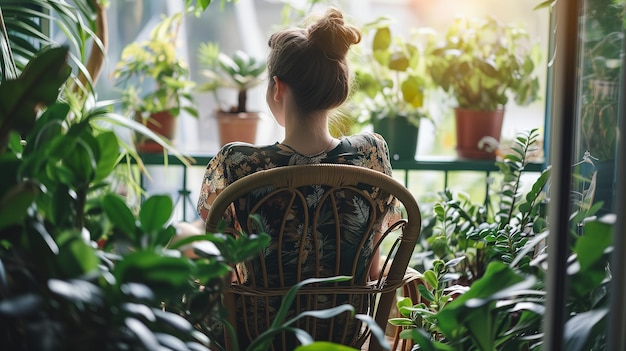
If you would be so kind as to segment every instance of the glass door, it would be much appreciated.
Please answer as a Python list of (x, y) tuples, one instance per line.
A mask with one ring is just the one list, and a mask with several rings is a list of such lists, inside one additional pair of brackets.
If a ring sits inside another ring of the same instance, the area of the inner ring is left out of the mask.
[(597, 214), (602, 215), (614, 212), (614, 204), (618, 121), (620, 117), (618, 111), (618, 103), (621, 91), (619, 81), (621, 73), (623, 50), (624, 6), (622, 0), (585, 0), (583, 4), (579, 33), (579, 89), (575, 157), (580, 162), (578, 171), (581, 176), (575, 183), (580, 191), (581, 199), (589, 204), (602, 204)]

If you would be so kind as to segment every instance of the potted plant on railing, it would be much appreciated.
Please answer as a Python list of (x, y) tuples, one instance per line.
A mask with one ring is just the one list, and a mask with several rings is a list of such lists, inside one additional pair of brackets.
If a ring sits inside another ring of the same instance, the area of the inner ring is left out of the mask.
[[(530, 42), (528, 32), (521, 26), (501, 23), (493, 18), (466, 18), (458, 17), (450, 26), (443, 41), (435, 47), (428, 69), (435, 83), (456, 99), (457, 106), (455, 110), (457, 138), (457, 155), (462, 158), (479, 159), (494, 159), (501, 132), (505, 106), (510, 96), (522, 107), (538, 100), (539, 82), (535, 68), (540, 56), (540, 47)], [(489, 149), (479, 148), (479, 144), (493, 146)]]
[(371, 36), (371, 42), (365, 41), (361, 54), (356, 56), (360, 61), (355, 62), (356, 66), (355, 74), (358, 90), (351, 101), (358, 105), (363, 119), (372, 124), (374, 131), (382, 135), (387, 140), (392, 160), (415, 160), (420, 122), (425, 118), (430, 118), (424, 103), (424, 96), (431, 83), (425, 71), (429, 48), (417, 39), (426, 39), (425, 30), (419, 30), (408, 40), (398, 36), (393, 36), (390, 29), (390, 19), (382, 17), (364, 26), (363, 31), (366, 37)]
[[(124, 86), (122, 102), (124, 106), (132, 116), (169, 142), (173, 139), (176, 129), (176, 119), (183, 109), (192, 116), (197, 117), (197, 112), (190, 104), (193, 100), (191, 94), (191, 89), (195, 84), (189, 77), (189, 69), (185, 60), (177, 54), (176, 40), (184, 13), (178, 13), (171, 16), (165, 17), (151, 32), (148, 40), (131, 43), (124, 48), (114, 73), (118, 86)], [(136, 145), (139, 152), (161, 152), (163, 147), (154, 141), (138, 135)]]
[[(202, 68), (201, 74), (207, 79), (197, 87), (199, 91), (212, 93), (218, 106), (216, 114), (219, 130), (219, 140), (221, 145), (235, 141), (254, 143), (256, 139), (256, 132), (261, 113), (248, 111), (247, 106), (248, 89), (258, 86), (263, 80), (263, 76), (266, 70), (266, 64), (264, 60), (257, 59), (238, 49), (231, 57), (220, 50), (219, 44), (208, 42), (200, 45), (198, 52), (200, 64)], [(237, 93), (237, 103), (229, 106), (223, 105), (219, 96), (219, 90), (224, 89), (235, 89)]]

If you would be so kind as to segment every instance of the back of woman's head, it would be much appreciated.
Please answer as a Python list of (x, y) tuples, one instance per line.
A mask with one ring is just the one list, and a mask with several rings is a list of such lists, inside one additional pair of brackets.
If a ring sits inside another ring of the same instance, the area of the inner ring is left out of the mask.
[(323, 16), (304, 29), (288, 29), (280, 31), (272, 35), (269, 40), (269, 45), (271, 49), (268, 60), (269, 77), (276, 77), (288, 84), (292, 91), (297, 104), (303, 114), (314, 111), (331, 109), (340, 106), (348, 97), (350, 86), (350, 76), (346, 58), (349, 47), (361, 41), (361, 34), (358, 29), (352, 26), (345, 24), (342, 13), (335, 9), (329, 9)]

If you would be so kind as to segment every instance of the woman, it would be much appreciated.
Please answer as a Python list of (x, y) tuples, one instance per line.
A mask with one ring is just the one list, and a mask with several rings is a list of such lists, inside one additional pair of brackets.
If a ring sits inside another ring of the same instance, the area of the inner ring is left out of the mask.
[[(360, 42), (361, 34), (357, 28), (345, 23), (341, 12), (332, 8), (305, 29), (293, 28), (280, 31), (272, 35), (269, 40), (270, 53), (267, 61), (269, 77), (266, 100), (276, 121), (285, 128), (284, 141), (264, 146), (257, 146), (244, 143), (231, 143), (223, 146), (208, 165), (203, 180), (197, 207), (200, 217), (205, 221), (212, 202), (222, 189), (240, 178), (260, 170), (291, 165), (325, 163), (351, 164), (369, 168), (391, 175), (392, 171), (386, 142), (380, 135), (366, 132), (336, 139), (330, 134), (328, 124), (330, 112), (344, 103), (348, 98), (351, 82), (346, 56), (350, 46)], [(381, 208), (390, 209), (389, 199), (379, 199)], [(374, 263), (371, 276), (377, 276), (377, 267)]]
[[(285, 128), (285, 139), (270, 145), (260, 146), (243, 143), (231, 143), (224, 146), (208, 164), (202, 184), (198, 205), (198, 212), (204, 221), (215, 198), (228, 185), (245, 176), (258, 171), (276, 167), (306, 164), (331, 163), (351, 164), (369, 168), (391, 175), (391, 167), (386, 142), (379, 134), (363, 133), (335, 139), (330, 133), (328, 126), (329, 116), (332, 110), (342, 105), (348, 98), (351, 82), (346, 56), (350, 46), (360, 42), (361, 34), (358, 29), (345, 23), (341, 12), (335, 9), (328, 9), (325, 14), (306, 28), (293, 28), (280, 31), (272, 35), (269, 40), (267, 103), (276, 121)], [(380, 211), (380, 219), (394, 207), (392, 199), (370, 189), (378, 204), (376, 211)], [(371, 250), (362, 259), (372, 258), (372, 268), (369, 273), (370, 277), (378, 278), (378, 253)], [(293, 241), (308, 240), (296, 218), (293, 224)], [(225, 215), (233, 224), (245, 223), (247, 219), (235, 210)], [(358, 232), (358, 236), (371, 235), (370, 244), (379, 236), (382, 224), (373, 233)], [(267, 261), (275, 259), (276, 251), (272, 249), (273, 242), (265, 255)], [(271, 210), (264, 219), (264, 223), (273, 223)], [(296, 278), (289, 276), (290, 269), (284, 269), (286, 282)], [(334, 269), (335, 262), (329, 259), (329, 270)], [(284, 239), (282, 247), (289, 247), (286, 243)], [(360, 272), (361, 276), (368, 272)]]

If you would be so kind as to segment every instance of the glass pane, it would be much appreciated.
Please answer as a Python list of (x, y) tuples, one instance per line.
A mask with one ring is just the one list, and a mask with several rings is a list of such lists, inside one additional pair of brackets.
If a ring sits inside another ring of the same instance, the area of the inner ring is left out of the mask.
[(594, 203), (603, 202), (599, 215), (612, 212), (615, 176), (618, 115), (618, 98), (620, 94), (619, 78), (621, 74), (623, 27), (623, 5), (618, 0), (586, 0), (584, 4), (584, 13), (581, 24), (579, 62), (579, 68), (581, 72), (580, 86), (577, 145), (575, 158), (582, 161), (579, 171), (585, 179), (577, 184), (579, 191), (589, 190), (586, 198)]
[[(286, 1), (250, 0), (228, 3), (222, 8), (217, 0), (199, 17), (187, 16), (179, 34), (179, 54), (185, 57), (190, 66), (191, 78), (200, 84), (204, 81), (198, 59), (198, 48), (202, 42), (217, 42), (226, 54), (241, 50), (262, 59), (267, 53), (267, 39), (272, 32), (284, 26), (299, 24), (300, 16), (319, 11), (333, 3), (343, 9), (349, 21), (361, 27), (381, 16), (393, 17), (394, 33), (406, 35), (413, 29), (421, 27), (431, 27), (442, 35), (457, 16), (487, 17), (492, 16), (504, 23), (520, 24), (528, 31), (532, 41), (540, 44), (542, 52), (546, 52), (549, 29), (547, 11), (534, 11), (537, 0), (520, 0), (510, 3), (497, 0), (474, 0), (470, 2), (461, 2), (454, 0), (443, 0), (435, 2), (427, 0), (401, 1), (375, 0), (311, 1)], [(110, 38), (108, 54), (109, 59), (98, 85), (99, 95), (104, 99), (119, 98), (120, 92), (115, 86), (111, 74), (124, 46), (131, 42), (143, 40), (154, 26), (162, 13), (170, 13), (180, 10), (182, 1), (150, 0), (118, 0), (109, 2), (108, 15)], [(179, 128), (178, 145), (184, 151), (214, 153), (218, 147), (214, 111), (216, 104), (210, 93), (196, 93), (194, 102), (201, 115), (198, 119), (183, 117), (183, 127)], [(430, 103), (435, 124), (421, 123), (418, 149), (419, 156), (447, 156), (455, 154), (454, 129), (452, 109), (445, 106), (438, 100)], [(502, 129), (503, 139), (509, 143), (518, 132), (532, 128), (542, 128), (544, 124), (544, 100), (540, 99), (529, 106), (518, 106), (510, 97)], [(256, 143), (267, 144), (280, 139), (281, 133), (270, 117), (266, 119)], [(265, 111), (265, 86), (261, 85), (252, 89), (248, 95), (249, 109)], [(546, 55), (542, 55), (536, 72), (540, 75), (540, 96), (544, 96)], [(225, 104), (232, 104), (236, 92), (222, 90), (219, 97)], [(293, 11), (288, 24), (284, 20), (286, 6), (291, 6)], [(296, 14), (297, 10), (304, 10), (302, 14)]]

